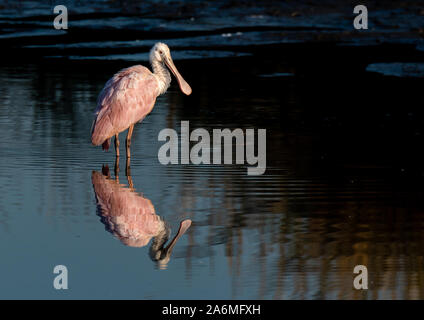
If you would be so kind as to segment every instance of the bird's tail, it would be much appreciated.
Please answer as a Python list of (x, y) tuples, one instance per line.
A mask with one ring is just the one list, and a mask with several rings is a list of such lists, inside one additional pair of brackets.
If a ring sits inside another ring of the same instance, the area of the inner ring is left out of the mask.
[(111, 141), (110, 137), (109, 139), (105, 140), (102, 145), (102, 149), (108, 151), (110, 146)]

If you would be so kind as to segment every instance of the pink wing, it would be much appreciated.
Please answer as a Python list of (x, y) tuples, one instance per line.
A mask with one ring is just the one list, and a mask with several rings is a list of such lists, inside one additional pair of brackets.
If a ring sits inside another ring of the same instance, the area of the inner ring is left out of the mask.
[(91, 138), (93, 145), (98, 145), (116, 134), (125, 130), (131, 125), (143, 119), (152, 109), (158, 95), (158, 84), (154, 75), (146, 68), (140, 65), (124, 69), (112, 77), (106, 84), (99, 96), (91, 133)]

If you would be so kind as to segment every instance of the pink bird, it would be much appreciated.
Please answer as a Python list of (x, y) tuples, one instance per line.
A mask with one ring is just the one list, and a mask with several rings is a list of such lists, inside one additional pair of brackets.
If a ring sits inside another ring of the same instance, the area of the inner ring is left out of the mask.
[(191, 225), (191, 220), (187, 219), (181, 222), (177, 234), (167, 247), (164, 246), (170, 235), (170, 230), (168, 225), (156, 214), (155, 209), (150, 200), (135, 192), (132, 181), (131, 176), (127, 176), (129, 188), (120, 184), (118, 180), (114, 180), (110, 179), (109, 170), (107, 166), (102, 169), (103, 173), (93, 171), (92, 176), (92, 181), (96, 198), (98, 214), (108, 230), (124, 244), (133, 247), (141, 247), (146, 246), (153, 237), (153, 239), (150, 249), (150, 257), (155, 261), (159, 263), (159, 267), (164, 268), (170, 259), (171, 254), (174, 247), (179, 238), (184, 234)]
[(168, 46), (163, 43), (156, 43), (150, 51), (150, 62), (154, 73), (145, 67), (140, 65), (133, 66), (122, 70), (117, 73), (108, 81), (98, 97), (97, 107), (95, 111), (95, 117), (91, 131), (91, 140), (93, 145), (98, 145), (102, 144), (102, 148), (108, 150), (110, 146), (110, 139), (115, 135), (115, 144), (116, 156), (119, 157), (119, 133), (127, 129), (126, 148), (127, 158), (130, 158), (130, 150), (131, 138), (135, 123), (140, 122), (152, 111), (157, 97), (167, 91), (171, 81), (171, 77), (167, 68), (169, 68), (176, 78), (182, 92), (187, 95), (191, 95), (192, 89), (179, 73), (173, 62)]

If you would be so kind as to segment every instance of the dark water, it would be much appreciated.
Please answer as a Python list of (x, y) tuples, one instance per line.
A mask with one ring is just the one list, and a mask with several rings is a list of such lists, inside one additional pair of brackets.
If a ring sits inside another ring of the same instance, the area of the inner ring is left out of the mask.
[[(141, 248), (127, 247), (108, 231), (98, 215), (92, 180), (93, 171), (101, 173), (103, 165), (109, 165), (113, 179), (114, 153), (91, 146), (89, 134), (97, 96), (107, 79), (127, 63), (75, 61), (71, 63), (49, 60), (35, 64), (9, 64), (0, 67), (0, 298), (119, 298), (156, 299), (178, 298), (341, 299), (420, 299), (424, 298), (424, 218), (423, 111), (422, 78), (386, 77), (365, 71), (366, 63), (343, 56), (344, 50), (314, 54), (314, 59), (305, 59), (309, 51), (272, 54), (228, 60), (175, 61), (193, 89), (193, 95), (185, 98), (173, 83), (167, 94), (159, 98), (153, 112), (135, 129), (132, 147), (131, 176), (136, 191), (151, 202), (157, 215), (171, 227), (172, 237), (183, 219), (191, 219), (194, 223), (177, 244), (165, 269), (149, 258), (150, 243)], [(267, 170), (263, 176), (248, 176), (244, 165), (185, 165), (163, 166), (158, 162), (158, 133), (165, 128), (179, 129), (181, 120), (189, 120), (191, 128), (243, 128), (267, 129)], [(353, 290), (353, 267), (359, 264), (367, 265), (369, 272), (369, 291)], [(69, 291), (53, 289), (53, 267), (60, 264), (67, 266), (69, 273)], [(126, 189), (125, 159), (121, 157), (119, 179)]]

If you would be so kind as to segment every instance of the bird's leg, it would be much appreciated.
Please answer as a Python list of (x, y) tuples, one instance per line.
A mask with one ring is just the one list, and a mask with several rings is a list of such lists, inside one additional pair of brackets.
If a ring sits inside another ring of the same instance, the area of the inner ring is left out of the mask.
[(115, 137), (115, 145), (116, 157), (119, 158), (119, 139), (118, 135), (120, 134), (116, 134)]
[(119, 138), (117, 133), (115, 136), (115, 149), (116, 153), (115, 164), (115, 177), (116, 179), (119, 175), (119, 142)]
[(134, 126), (134, 124), (129, 127), (127, 136), (126, 141), (126, 152), (127, 158), (130, 158), (131, 156), (130, 152), (131, 138), (133, 132)]
[(115, 159), (115, 179), (117, 180), (119, 176), (119, 159), (118, 155)]
[(126, 159), (126, 176), (129, 177), (131, 176), (130, 162), (130, 158), (128, 156)]
[(128, 183), (130, 189), (132, 190), (134, 189), (133, 182), (131, 175), (129, 175), (131, 174), (127, 175), (127, 179)]

